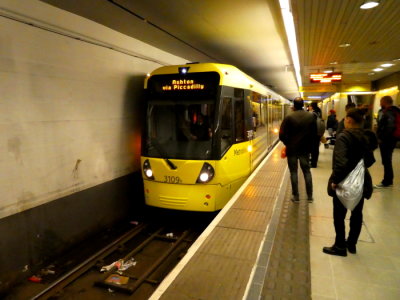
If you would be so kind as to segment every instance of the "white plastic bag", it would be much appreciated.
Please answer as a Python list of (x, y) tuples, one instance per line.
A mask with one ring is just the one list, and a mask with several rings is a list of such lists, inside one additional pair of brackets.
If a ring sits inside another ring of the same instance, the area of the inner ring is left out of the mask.
[(356, 167), (347, 175), (345, 179), (338, 184), (336, 188), (336, 194), (341, 202), (347, 209), (352, 210), (354, 209), (361, 199), (363, 194), (364, 182), (365, 168), (363, 158), (358, 163)]

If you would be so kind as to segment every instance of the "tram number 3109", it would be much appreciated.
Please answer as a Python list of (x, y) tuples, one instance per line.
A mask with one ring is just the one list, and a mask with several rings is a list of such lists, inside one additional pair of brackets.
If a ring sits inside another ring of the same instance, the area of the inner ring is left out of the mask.
[(164, 181), (165, 183), (169, 183), (178, 184), (182, 182), (182, 180), (177, 176), (164, 176)]

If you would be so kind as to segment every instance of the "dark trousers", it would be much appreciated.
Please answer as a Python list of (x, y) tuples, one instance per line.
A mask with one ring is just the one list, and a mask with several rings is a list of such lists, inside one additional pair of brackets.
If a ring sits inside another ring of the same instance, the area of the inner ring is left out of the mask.
[[(345, 220), (347, 209), (340, 201), (335, 194), (333, 198), (333, 214), (335, 231), (336, 233), (335, 244), (337, 247), (344, 248), (346, 247), (345, 228)], [(363, 211), (364, 198), (361, 198), (360, 202), (357, 205), (351, 212), (350, 223), (350, 229), (349, 234), (347, 239), (347, 243), (355, 245), (357, 243), (361, 230), (363, 218), (362, 209)]]
[(386, 142), (386, 141), (379, 144), (380, 151), (381, 155), (382, 163), (384, 167), (384, 177), (381, 183), (385, 185), (389, 185), (393, 184), (393, 179), (394, 177), (392, 163), (392, 156), (396, 145), (396, 141), (390, 141)]
[(299, 196), (298, 185), (298, 163), (299, 161), (304, 177), (306, 186), (307, 196), (311, 198), (313, 194), (312, 177), (309, 162), (309, 153), (304, 154), (296, 154), (287, 156), (288, 165), (290, 172), (291, 183), (292, 189), (292, 195)]
[(314, 141), (312, 146), (311, 153), (311, 160), (310, 160), (312, 168), (313, 167), (317, 167), (317, 166), (319, 155), (320, 139), (316, 140), (318, 141)]

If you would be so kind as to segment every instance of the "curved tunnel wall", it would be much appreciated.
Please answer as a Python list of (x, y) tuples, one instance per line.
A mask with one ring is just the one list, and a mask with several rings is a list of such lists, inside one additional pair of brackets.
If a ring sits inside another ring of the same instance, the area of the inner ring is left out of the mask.
[(3, 149), (0, 161), (0, 229), (2, 233), (0, 257), (0, 291), (7, 289), (15, 280), (24, 275), (21, 270), (30, 269), (50, 255), (55, 255), (90, 232), (99, 230), (119, 219), (128, 217), (134, 207), (132, 195), (140, 189), (139, 163), (140, 147), (141, 101), (144, 77), (147, 73), (163, 64), (181, 64), (185, 60), (123, 35), (96, 23), (35, 0), (14, 1), (4, 0), (0, 7), (0, 95), (0, 138)]

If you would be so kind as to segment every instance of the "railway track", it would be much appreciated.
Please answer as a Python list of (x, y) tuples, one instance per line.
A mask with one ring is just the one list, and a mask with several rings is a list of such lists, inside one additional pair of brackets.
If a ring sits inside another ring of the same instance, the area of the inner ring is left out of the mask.
[[(193, 229), (183, 226), (179, 227), (167, 225), (158, 225), (141, 223), (118, 238), (114, 241), (85, 260), (67, 273), (48, 285), (45, 289), (33, 296), (31, 300), (42, 299), (114, 299), (118, 293), (118, 298), (137, 299), (148, 299), (155, 289), (185, 254), (187, 250), (200, 234), (205, 227), (201, 229), (195, 225)], [(99, 272), (103, 268), (104, 272)]]

